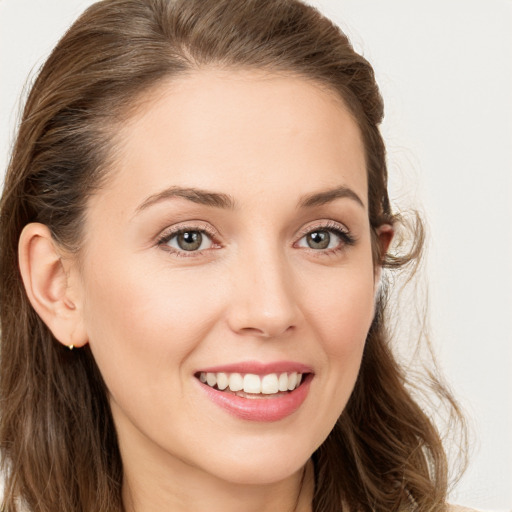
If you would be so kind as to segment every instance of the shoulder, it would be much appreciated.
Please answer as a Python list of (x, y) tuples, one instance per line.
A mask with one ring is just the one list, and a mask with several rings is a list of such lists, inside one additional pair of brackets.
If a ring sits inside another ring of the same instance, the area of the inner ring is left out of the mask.
[(474, 509), (462, 506), (456, 505), (448, 505), (448, 512), (479, 512)]

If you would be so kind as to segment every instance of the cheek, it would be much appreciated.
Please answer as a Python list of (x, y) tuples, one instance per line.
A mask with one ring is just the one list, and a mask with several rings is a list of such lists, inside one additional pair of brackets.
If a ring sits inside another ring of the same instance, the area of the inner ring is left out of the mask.
[(348, 352), (362, 348), (372, 321), (375, 309), (375, 297), (373, 275), (372, 270), (365, 272), (359, 272), (355, 269), (347, 268), (332, 276), (325, 284), (321, 293), (309, 293), (311, 322), (321, 334), (319, 338), (323, 340), (325, 350), (330, 356), (343, 358)]
[(310, 305), (308, 322), (316, 334), (316, 338), (320, 340), (324, 365), (327, 369), (325, 381), (321, 383), (325, 388), (326, 394), (331, 396), (337, 405), (333, 409), (333, 420), (339, 415), (347, 402), (358, 375), (365, 343), (375, 312), (375, 293), (372, 264), (369, 260), (367, 264), (360, 264), (338, 269), (325, 281), (321, 291), (317, 288), (315, 293), (308, 292), (308, 301)]
[(103, 261), (101, 266), (90, 266), (95, 269), (88, 273), (87, 280), (85, 319), (91, 349), (110, 391), (114, 394), (116, 389), (122, 389), (128, 375), (132, 381), (144, 382), (147, 393), (168, 381), (171, 371), (176, 377), (177, 386), (183, 362), (210, 330), (218, 308), (213, 288), (201, 285), (201, 279), (192, 279), (186, 274), (172, 274), (172, 280), (169, 272), (155, 264), (147, 265), (139, 261)]

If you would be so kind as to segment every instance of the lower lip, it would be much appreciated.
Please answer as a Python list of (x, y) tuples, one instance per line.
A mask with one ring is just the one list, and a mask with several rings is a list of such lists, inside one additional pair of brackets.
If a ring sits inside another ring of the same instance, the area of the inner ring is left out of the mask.
[(220, 391), (205, 384), (197, 381), (210, 399), (216, 404), (234, 416), (240, 419), (257, 422), (272, 422), (281, 420), (293, 414), (302, 404), (305, 400), (308, 394), (310, 385), (313, 375), (309, 373), (298, 388), (286, 394), (271, 398), (243, 398), (231, 393)]

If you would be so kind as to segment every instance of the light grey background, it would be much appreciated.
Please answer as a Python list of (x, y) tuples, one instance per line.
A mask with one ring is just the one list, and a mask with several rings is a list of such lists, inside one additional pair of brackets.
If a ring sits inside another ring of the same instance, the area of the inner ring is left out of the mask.
[[(383, 130), (388, 146), (392, 197), (400, 207), (416, 207), (425, 212), (430, 235), (427, 262), (433, 340), (437, 348), (441, 364), (454, 390), (468, 412), (473, 426), (474, 449), (469, 469), (452, 496), (452, 501), (483, 510), (512, 510), (512, 101), (512, 0), (432, 0), (425, 2), (409, 0), (310, 0), (348, 32), (354, 44), (374, 65), (386, 105), (386, 117)], [(0, 165), (5, 169), (17, 117), (20, 94), (29, 73), (34, 72), (71, 22), (92, 1), (86, 0), (0, 0)]]

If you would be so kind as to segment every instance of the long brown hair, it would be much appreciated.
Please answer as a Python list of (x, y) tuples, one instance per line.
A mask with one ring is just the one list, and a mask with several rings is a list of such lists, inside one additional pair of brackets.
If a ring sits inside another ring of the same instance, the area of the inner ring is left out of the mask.
[[(383, 116), (383, 105), (371, 65), (353, 49), (344, 33), (316, 10), (296, 0), (105, 0), (90, 7), (62, 38), (39, 73), (28, 97), (9, 165), (1, 206), (0, 297), (1, 342), (0, 407), (0, 445), (5, 481), (2, 511), (79, 512), (122, 512), (121, 490), (123, 470), (106, 388), (88, 347), (71, 352), (57, 342), (28, 302), (17, 266), (17, 243), (22, 229), (30, 221), (47, 224), (56, 242), (71, 251), (79, 251), (87, 200), (102, 183), (115, 157), (116, 129), (140, 104), (146, 92), (164, 80), (208, 66), (256, 69), (295, 74), (326, 86), (340, 95), (359, 125), (365, 145), (368, 179), (369, 219), (374, 231), (374, 262), (396, 271), (419, 256), (423, 236), (420, 223), (410, 252), (405, 255), (379, 255), (375, 230), (384, 223), (397, 223), (388, 199), (385, 148), (379, 129)], [(447, 488), (447, 463), (439, 435), (431, 420), (412, 398), (406, 373), (397, 363), (391, 351), (385, 324), (386, 295), (382, 293), (368, 337), (358, 380), (348, 404), (328, 438), (313, 455), (315, 478), (314, 512), (415, 510), (423, 512), (444, 510)], [(449, 393), (435, 380), (439, 396), (459, 413)]]

